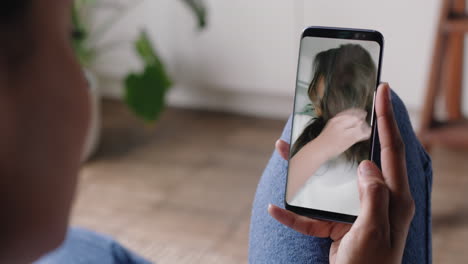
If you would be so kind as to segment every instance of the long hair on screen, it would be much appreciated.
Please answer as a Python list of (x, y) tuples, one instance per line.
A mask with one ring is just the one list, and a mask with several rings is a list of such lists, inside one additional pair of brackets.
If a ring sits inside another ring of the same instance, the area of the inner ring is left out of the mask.
[[(366, 120), (370, 125), (374, 91), (376, 84), (377, 70), (374, 62), (368, 51), (358, 44), (346, 44), (336, 48), (330, 49), (317, 54), (313, 63), (313, 77), (308, 89), (308, 96), (314, 106), (321, 108), (321, 114), (312, 119), (292, 146), (291, 151), (291, 157), (298, 153), (302, 147), (315, 138), (321, 133), (328, 121), (342, 111), (352, 108), (359, 108), (364, 110), (368, 113)], [(348, 161), (353, 162), (358, 162), (368, 157), (370, 141), (366, 140), (355, 144), (344, 153)], [(320, 82), (324, 82), (324, 89), (322, 98), (319, 94), (318, 87)]]

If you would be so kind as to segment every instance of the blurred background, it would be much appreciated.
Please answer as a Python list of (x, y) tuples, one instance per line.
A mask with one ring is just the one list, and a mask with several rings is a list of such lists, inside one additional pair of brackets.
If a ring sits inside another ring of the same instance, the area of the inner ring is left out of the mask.
[[(87, 74), (94, 102), (93, 117), (72, 224), (85, 227), (112, 235), (129, 248), (158, 263), (246, 263), (250, 210), (257, 183), (285, 123), (292, 110), (300, 35), (305, 27), (313, 25), (376, 29), (384, 35), (385, 43), (381, 81), (387, 81), (407, 105), (414, 127), (418, 131), (426, 96), (440, 14), (444, 0), (347, 1), (323, 0), (310, 1), (252, 0), (225, 1), (215, 0), (198, 1), (150, 0), (78, 0), (73, 15), (75, 30), (75, 48)], [(435, 145), (429, 149), (434, 162), (433, 211), (433, 243), (435, 263), (459, 263), (468, 257), (465, 247), (468, 242), (468, 204), (464, 196), (468, 181), (468, 150)], [(468, 114), (468, 93), (461, 93), (461, 112)], [(435, 114), (444, 118), (444, 103), (436, 103)], [(468, 78), (463, 78), (462, 87), (466, 87)], [(462, 75), (468, 74), (466, 66)]]

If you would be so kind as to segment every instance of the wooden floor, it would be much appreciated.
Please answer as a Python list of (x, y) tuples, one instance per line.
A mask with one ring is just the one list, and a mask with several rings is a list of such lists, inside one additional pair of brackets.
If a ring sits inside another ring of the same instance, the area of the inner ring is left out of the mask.
[(282, 122), (216, 113), (169, 109), (155, 125), (144, 125), (127, 112), (126, 108), (117, 103), (107, 102), (104, 106), (104, 124), (102, 145), (94, 159), (85, 166), (81, 174), (81, 183), (72, 223), (113, 235), (125, 245), (146, 257), (159, 263), (246, 263), (250, 209), (257, 183), (282, 128)]
[[(88, 228), (112, 235), (126, 246), (151, 260), (161, 263), (246, 263), (249, 221), (251, 204), (259, 177), (273, 149), (273, 145), (281, 131), (284, 121), (266, 120), (227, 114), (176, 109), (168, 109), (155, 125), (145, 125), (138, 121), (119, 103), (107, 101), (104, 105), (104, 123), (102, 144), (94, 158), (85, 165), (80, 175), (81, 179), (71, 224)], [(433, 227), (434, 263), (463, 263), (468, 257), (468, 153), (434, 148), (434, 158)]]
[(432, 151), (434, 177), (432, 199), (433, 223), (433, 257), (434, 263), (468, 263), (468, 158), (468, 151), (460, 151), (437, 148)]

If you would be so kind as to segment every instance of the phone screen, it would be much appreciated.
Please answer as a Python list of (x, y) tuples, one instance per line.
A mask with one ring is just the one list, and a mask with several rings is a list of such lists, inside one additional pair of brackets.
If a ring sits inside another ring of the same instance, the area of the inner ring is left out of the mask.
[(286, 198), (287, 205), (296, 207), (353, 216), (358, 216), (360, 209), (360, 204), (357, 180), (357, 169), (360, 162), (370, 158), (373, 125), (375, 92), (378, 83), (381, 43), (371, 40), (308, 36), (302, 36), (297, 77), (291, 139)]

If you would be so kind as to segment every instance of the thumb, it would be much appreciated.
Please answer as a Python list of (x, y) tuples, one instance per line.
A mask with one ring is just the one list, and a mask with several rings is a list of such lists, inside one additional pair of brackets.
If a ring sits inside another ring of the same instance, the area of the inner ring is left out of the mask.
[(389, 224), (389, 192), (381, 172), (373, 162), (367, 160), (360, 163), (358, 170), (358, 181), (361, 205), (361, 210), (356, 222), (359, 222), (365, 226), (376, 228), (384, 234), (389, 236), (390, 229)]

